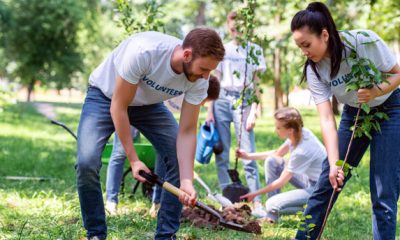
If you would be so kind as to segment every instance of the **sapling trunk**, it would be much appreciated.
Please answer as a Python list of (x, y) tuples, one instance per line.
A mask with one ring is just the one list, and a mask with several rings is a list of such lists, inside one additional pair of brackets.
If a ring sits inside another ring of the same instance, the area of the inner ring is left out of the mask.
[[(354, 139), (354, 136), (360, 113), (361, 109), (361, 104), (359, 104), (357, 113), (354, 124), (352, 133), (344, 160), (340, 168), (340, 170), (343, 170), (344, 167), (347, 162), (351, 146)], [(325, 215), (324, 220), (319, 233), (317, 240), (319, 240), (321, 237), (325, 226), (333, 203), (333, 199), (334, 199), (336, 193), (335, 189), (333, 189), (327, 209)]]

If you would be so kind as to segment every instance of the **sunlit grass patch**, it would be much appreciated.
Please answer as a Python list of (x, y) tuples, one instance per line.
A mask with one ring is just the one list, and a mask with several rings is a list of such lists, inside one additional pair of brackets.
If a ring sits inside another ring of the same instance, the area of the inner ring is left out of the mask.
[[(76, 141), (62, 128), (50, 124), (49, 120), (38, 114), (30, 104), (19, 103), (5, 108), (0, 115), (0, 183), (0, 239), (80, 239), (84, 239), (85, 231), (83, 227), (76, 185), (74, 164), (76, 160)], [(367, 153), (358, 167), (353, 172), (353, 176), (341, 194), (329, 218), (323, 239), (372, 239), (371, 220), (371, 207), (369, 189), (369, 154)], [(120, 197), (120, 215), (107, 218), (109, 239), (153, 239), (157, 221), (147, 214), (151, 204), (148, 199), (144, 198), (140, 190), (132, 197), (131, 192), (135, 181), (128, 176), (124, 195)], [(187, 223), (182, 224), (178, 235), (178, 239), (227, 239), (231, 240), (254, 239), (289, 239), (295, 237), (298, 216), (283, 216), (278, 223), (272, 225), (262, 224), (262, 236), (226, 230), (213, 230), (196, 228)], [(256, 145), (258, 151), (270, 150), (279, 146), (283, 141), (278, 138), (274, 132), (274, 121), (270, 110), (269, 114), (258, 119), (256, 129)], [(75, 133), (78, 125), (81, 104), (52, 103), (57, 115), (57, 119), (69, 126)], [(202, 165), (195, 162), (195, 170), (214, 192), (220, 192), (217, 177), (214, 156), (210, 164)], [(318, 116), (314, 108), (299, 109), (304, 118), (304, 124), (321, 138)], [(45, 177), (44, 181), (28, 180), (5, 180), (4, 176)], [(210, 204), (216, 204), (206, 198), (206, 191), (198, 184), (194, 182), (200, 200)], [(258, 161), (261, 185), (265, 187), (265, 178), (262, 161)], [(103, 192), (105, 187), (106, 166), (102, 166), (101, 177)], [(234, 140), (230, 153), (230, 167), (233, 167), (235, 143)], [(240, 177), (245, 182), (242, 164), (239, 164)], [(202, 109), (201, 121), (205, 119), (205, 110)], [(285, 185), (283, 191), (294, 188)]]

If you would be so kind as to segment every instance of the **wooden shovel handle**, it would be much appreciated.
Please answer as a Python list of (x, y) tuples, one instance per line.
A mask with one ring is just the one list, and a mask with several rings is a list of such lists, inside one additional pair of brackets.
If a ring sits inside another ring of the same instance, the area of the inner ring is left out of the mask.
[(181, 191), (181, 190), (168, 182), (164, 182), (162, 186), (165, 189), (169, 192), (173, 194), (177, 197), (179, 198)]

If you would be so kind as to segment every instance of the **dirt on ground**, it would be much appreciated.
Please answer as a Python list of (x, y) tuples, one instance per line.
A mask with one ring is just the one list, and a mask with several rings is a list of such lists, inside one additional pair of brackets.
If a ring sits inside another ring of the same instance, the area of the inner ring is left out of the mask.
[[(231, 222), (242, 225), (247, 230), (257, 234), (261, 234), (261, 228), (259, 224), (251, 215), (251, 208), (247, 204), (243, 203), (236, 203), (233, 205), (225, 208), (220, 211), (216, 209), (213, 205), (208, 205), (220, 214), (226, 221)], [(197, 208), (193, 208), (185, 207), (182, 212), (181, 221), (191, 223), (193, 226), (201, 228), (208, 228), (216, 230), (222, 229), (223, 227), (219, 225), (219, 219), (211, 214), (207, 212)]]

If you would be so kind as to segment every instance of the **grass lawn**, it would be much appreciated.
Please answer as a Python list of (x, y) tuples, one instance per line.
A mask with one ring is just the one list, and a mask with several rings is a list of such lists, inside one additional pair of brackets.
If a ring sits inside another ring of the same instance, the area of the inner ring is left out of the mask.
[[(5, 108), (0, 114), (0, 239), (84, 239), (85, 233), (82, 223), (78, 198), (76, 190), (74, 165), (75, 159), (75, 141), (67, 132), (52, 124), (37, 112), (31, 104), (19, 103)], [(352, 180), (344, 190), (329, 218), (323, 239), (372, 239), (371, 220), (371, 210), (368, 173), (369, 155), (366, 155)], [(126, 194), (121, 197), (120, 208), (123, 214), (107, 219), (109, 234), (109, 239), (152, 239), (156, 223), (147, 213), (151, 203), (140, 194), (133, 196)], [(295, 235), (298, 216), (283, 217), (276, 225), (262, 225), (263, 234), (259, 236), (227, 230), (217, 231), (196, 228), (186, 224), (182, 225), (178, 234), (179, 239), (289, 239)], [(267, 150), (277, 147), (283, 142), (275, 137), (272, 116), (265, 116), (258, 123), (256, 130), (257, 150)], [(52, 103), (55, 108), (57, 118), (75, 130), (77, 128), (81, 104)], [(217, 178), (214, 162), (207, 165), (196, 164), (195, 169), (212, 189), (217, 189)], [(310, 128), (320, 137), (319, 123), (314, 109), (301, 109), (306, 127)], [(47, 177), (52, 179), (47, 181), (27, 181), (5, 180), (5, 176)], [(207, 201), (203, 189), (196, 183), (200, 199)], [(101, 177), (104, 189), (106, 167), (102, 166)], [(264, 177), (262, 161), (260, 164), (261, 179), (264, 187)], [(131, 187), (134, 180), (130, 180), (126, 187), (126, 193)], [(240, 168), (241, 175), (243, 179), (243, 169)], [(397, 231), (400, 235), (400, 226)], [(205, 116), (203, 111), (201, 118)], [(291, 189), (286, 185), (285, 189)]]

